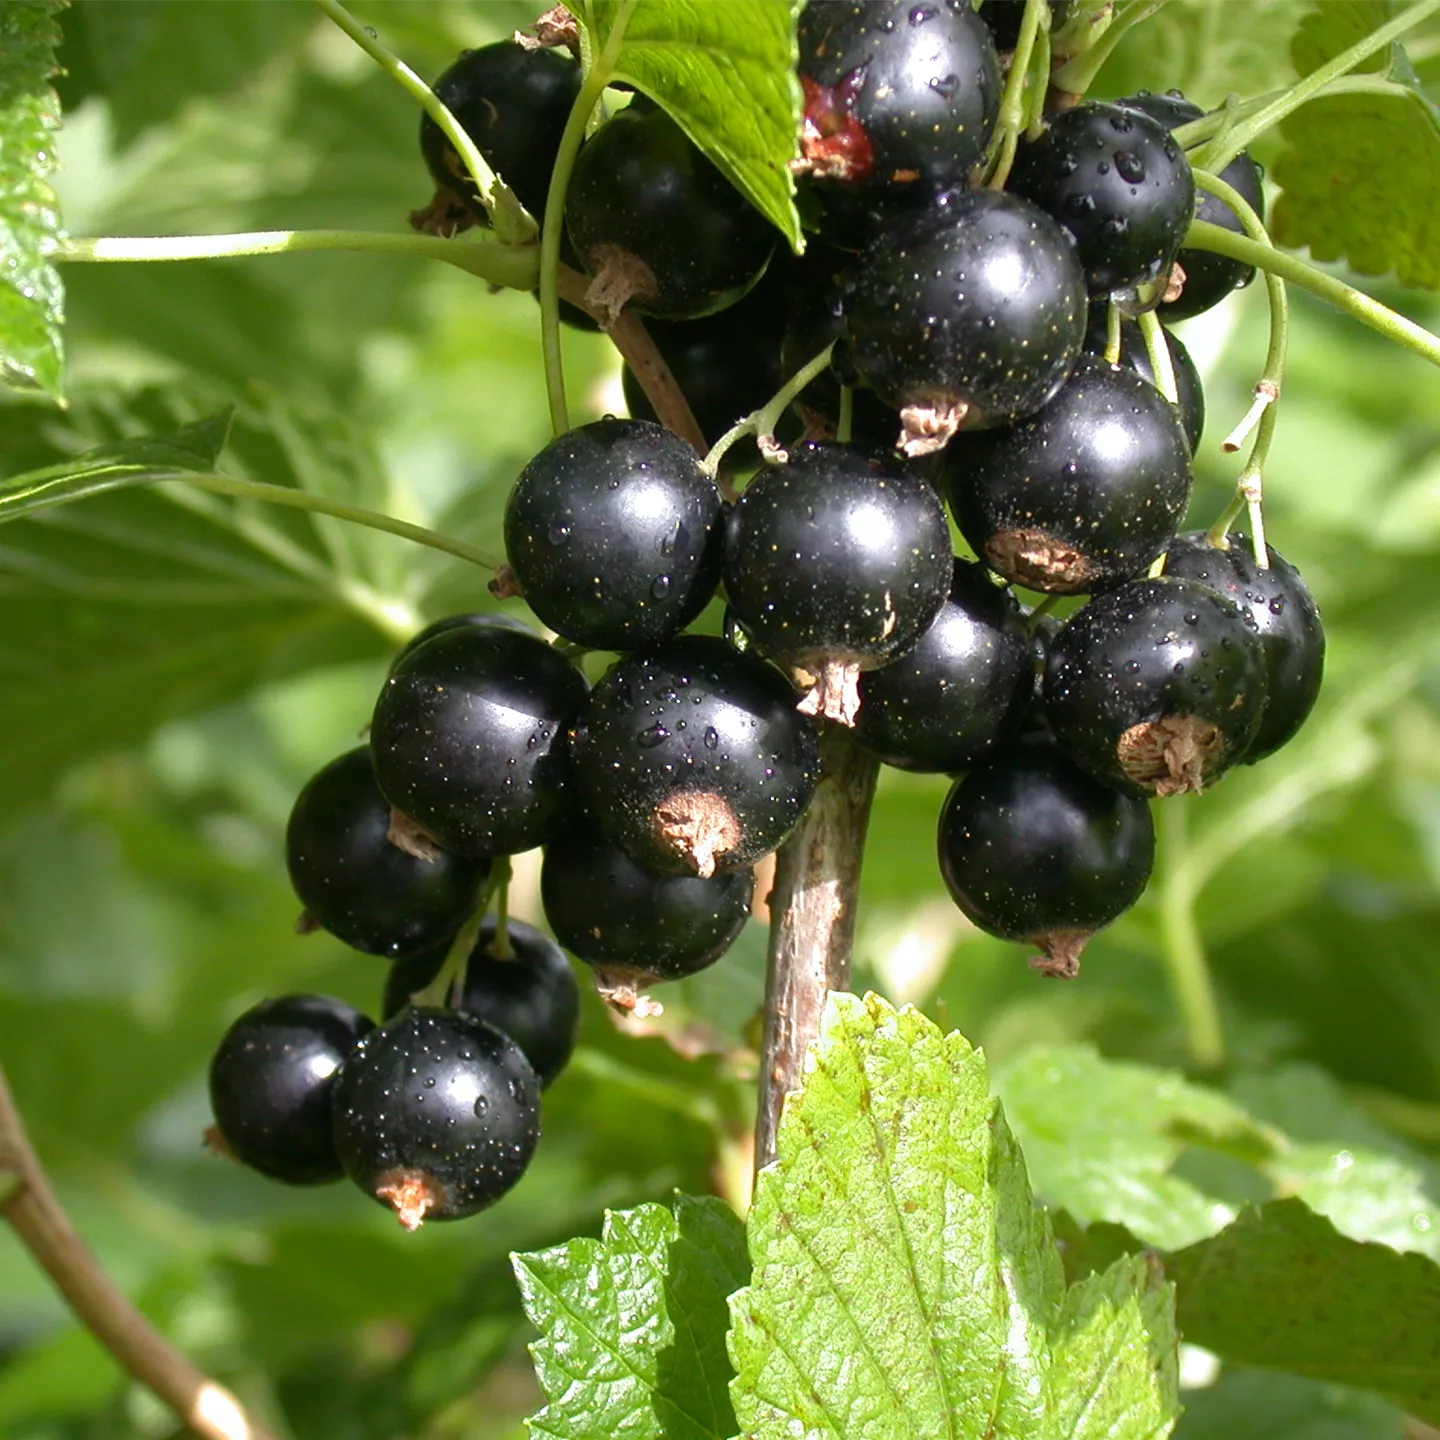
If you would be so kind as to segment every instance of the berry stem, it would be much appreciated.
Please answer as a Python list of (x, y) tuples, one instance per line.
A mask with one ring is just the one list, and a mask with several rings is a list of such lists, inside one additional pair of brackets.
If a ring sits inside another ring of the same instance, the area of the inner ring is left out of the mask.
[(1181, 1015), (1193, 1063), (1201, 1069), (1214, 1069), (1224, 1062), (1225, 1046), (1216, 996), (1196, 918), (1196, 890), (1191, 880), (1192, 868), (1189, 864), (1188, 807), (1182, 798), (1174, 798), (1158, 804), (1160, 917), (1164, 958), (1173, 996)]
[(997, 126), (990, 143), (991, 172), (986, 183), (989, 189), (1002, 190), (1009, 175), (1017, 151), (1019, 134), (1027, 125), (1026, 87), (1037, 37), (1042, 29), (1048, 31), (1050, 8), (1047, 0), (1026, 0), (1022, 21), (1000, 104)]
[(1106, 318), (1106, 343), (1104, 355), (1107, 363), (1118, 366), (1122, 349), (1122, 323), (1123, 319), (1120, 308), (1111, 300), (1107, 303)]
[(879, 760), (861, 749), (844, 726), (828, 726), (821, 740), (822, 774), (814, 797), (798, 827), (779, 850), (770, 902), (771, 924), (755, 1150), (756, 1173), (775, 1158), (775, 1143), (784, 1095), (800, 1087), (805, 1050), (818, 1034), (821, 1013), (828, 993), (848, 989), (860, 875), (868, 818), (878, 776)]
[(184, 1425), (208, 1440), (273, 1440), (273, 1436), (246, 1412), (234, 1395), (202, 1372), (172, 1346), (131, 1303), (99, 1265), (58, 1202), (28, 1136), (4, 1074), (0, 1068), (0, 1213), (61, 1293), (80, 1322), (138, 1383), (142, 1384), (174, 1411)]
[(1168, 402), (1175, 407), (1179, 404), (1177, 385), (1169, 346), (1160, 321), (1153, 311), (1146, 311), (1137, 318), (1157, 387)]
[(840, 401), (836, 429), (836, 439), (838, 443), (847, 444), (851, 441), (853, 432), (854, 390), (852, 386), (842, 385), (840, 389)]
[(746, 435), (754, 434), (759, 442), (762, 455), (768, 460), (784, 463), (785, 455), (774, 443), (774, 432), (784, 411), (799, 393), (829, 365), (834, 347), (833, 342), (796, 373), (764, 407), (739, 421), (716, 442), (702, 462), (703, 468), (713, 477), (717, 474), (720, 461), (728, 450)]
[(1148, 19), (1164, 7), (1168, 0), (1133, 0), (1130, 4), (1113, 17), (1109, 25), (1088, 48), (1068, 59), (1054, 74), (1052, 81), (1053, 88), (1074, 99), (1083, 97), (1112, 53), (1131, 28)]
[(513, 960), (515, 954), (509, 935), (509, 891), (512, 879), (512, 868), (510, 856), (502, 856), (494, 862), (492, 881), (496, 919), (496, 932), (488, 954), (496, 960)]

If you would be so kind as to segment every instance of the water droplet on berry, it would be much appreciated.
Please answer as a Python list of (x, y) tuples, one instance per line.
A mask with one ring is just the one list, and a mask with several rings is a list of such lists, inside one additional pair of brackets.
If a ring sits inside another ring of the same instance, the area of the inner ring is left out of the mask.
[(637, 743), (643, 748), (648, 749), (656, 747), (670, 737), (670, 731), (664, 726), (660, 724), (655, 724), (639, 732), (637, 736)]
[(655, 600), (662, 600), (669, 594), (672, 587), (672, 577), (662, 574), (653, 581), (649, 591)]

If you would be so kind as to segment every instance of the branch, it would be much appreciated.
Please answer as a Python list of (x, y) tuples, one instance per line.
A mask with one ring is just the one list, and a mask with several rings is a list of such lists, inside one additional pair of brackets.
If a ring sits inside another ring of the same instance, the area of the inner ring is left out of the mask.
[(0, 1071), (0, 1213), (64, 1296), (79, 1320), (133, 1377), (169, 1406), (192, 1431), (208, 1440), (274, 1440), (246, 1412), (235, 1397), (174, 1349), (129, 1301), (100, 1266), (73, 1227), (55, 1197), (27, 1135), (2, 1070)]

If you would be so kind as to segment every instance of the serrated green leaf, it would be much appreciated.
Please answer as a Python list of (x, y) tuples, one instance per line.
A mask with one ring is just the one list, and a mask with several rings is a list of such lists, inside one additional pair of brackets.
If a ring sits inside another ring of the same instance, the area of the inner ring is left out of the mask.
[(795, 32), (801, 0), (727, 0), (723, 5), (697, 0), (591, 0), (576, 7), (597, 54), (605, 47), (617, 23), (626, 25), (614, 66), (614, 78), (631, 83), (663, 107), (717, 166), (798, 251), (803, 244), (789, 163), (797, 157), (801, 111)]
[[(1291, 41), (1291, 57), (1300, 76), (1307, 75), (1329, 60), (1352, 46), (1392, 17), (1393, 7), (1389, 0), (1324, 0), (1313, 5), (1303, 17)], [(1384, 51), (1368, 58), (1356, 67), (1356, 74), (1384, 70), (1389, 62)]]
[(0, 8), (0, 382), (20, 389), (38, 389), (58, 401), (63, 396), (63, 352), (60, 332), (64, 317), (64, 292), (57, 270), (45, 260), (47, 247), (59, 236), (61, 225), (57, 201), (47, 178), (55, 167), (54, 144), (60, 121), (58, 102), (49, 82), (56, 70), (55, 49), (61, 38), (55, 19), (63, 0), (11, 0)]
[(1022, 1157), (988, 1088), (984, 1059), (958, 1033), (946, 1036), (914, 1009), (896, 1010), (877, 998), (834, 995), (807, 1063), (804, 1089), (787, 1099), (777, 1141), (777, 1161), (760, 1175), (747, 1229), (755, 1278), (731, 1300), (735, 1406), (743, 1434), (753, 1440), (805, 1435), (816, 1440), (905, 1440), (917, 1437), (1147, 1437), (1167, 1434), (1176, 1415), (1169, 1291), (1143, 1267), (1123, 1258), (1113, 1270), (1067, 1294), (1050, 1223), (1033, 1202)]
[(731, 1371), (725, 1348), (726, 1298), (748, 1278), (742, 1224), (722, 1201), (677, 1195), (673, 1209), (650, 1203), (625, 1212), (607, 1212), (601, 1240), (577, 1239), (545, 1251), (512, 1257), (526, 1312), (543, 1335), (532, 1347), (536, 1373), (549, 1404), (530, 1421), (531, 1434), (574, 1440), (729, 1440), (736, 1427), (727, 1389)]

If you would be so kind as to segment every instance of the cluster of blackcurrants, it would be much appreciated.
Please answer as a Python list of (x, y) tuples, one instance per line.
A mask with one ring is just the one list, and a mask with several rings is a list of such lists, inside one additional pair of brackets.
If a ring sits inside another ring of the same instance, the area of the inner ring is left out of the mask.
[[(510, 1188), (527, 1164), (538, 1133), (538, 1090), (563, 1067), (574, 1041), (578, 997), (565, 954), (539, 931), (481, 914), (505, 857), (543, 845), (542, 898), (548, 926), (618, 1008), (646, 1013), (646, 987), (711, 965), (736, 938), (750, 909), (753, 866), (795, 828), (819, 783), (822, 728), (842, 725), (886, 764), (957, 776), (939, 818), (939, 865), (955, 902), (983, 930), (1038, 947), (1037, 968), (1068, 977), (1087, 938), (1134, 903), (1148, 881), (1155, 843), (1148, 800), (1198, 788), (1283, 746), (1309, 714), (1320, 682), (1324, 640), (1314, 602), (1292, 566), (1243, 542), (1180, 533), (1204, 411), (1200, 383), (1181, 342), (1130, 317), (1199, 314), (1250, 278), (1236, 261), (1179, 248), (1196, 208), (1194, 179), (1170, 131), (1202, 113), (1175, 94), (1059, 109), (1035, 141), (1021, 140), (1003, 188), (983, 184), (1018, 2), (811, 0), (800, 21), (806, 256), (775, 255), (775, 234), (665, 112), (640, 96), (599, 126), (577, 154), (565, 208), (567, 261), (592, 275), (591, 310), (638, 310), (711, 443), (833, 343), (833, 364), (798, 394), (779, 436), (703, 458), (659, 423), (627, 370), (632, 419), (607, 418), (556, 438), (523, 469), (507, 507), (501, 595), (522, 595), (557, 643), (499, 614), (455, 616), (420, 633), (395, 660), (374, 711), (368, 744), (324, 768), (299, 796), (289, 829), (289, 871), (309, 919), (357, 948), (394, 958), (382, 1029), (335, 1002), (297, 996), (256, 1007), (227, 1034), (211, 1073), (219, 1140), (256, 1169), (299, 1183), (348, 1174), (410, 1223), (471, 1213)], [(581, 76), (566, 54), (517, 40), (466, 53), (436, 84), (437, 93), (537, 220)], [(425, 119), (420, 141), (438, 193), (414, 223), (443, 234), (486, 221), (475, 190), (438, 126)], [(1063, 624), (1015, 599), (1013, 584), (1049, 597), (1090, 596)], [(1223, 176), (1258, 211), (1264, 202), (1257, 167), (1242, 155)], [(684, 633), (724, 587), (723, 635)], [(591, 689), (576, 662), (587, 650), (619, 654)], [(1205, 195), (1200, 216), (1238, 230), (1235, 214)], [(975, 557), (955, 557), (944, 501)], [(720, 488), (760, 465), (736, 500)]]

